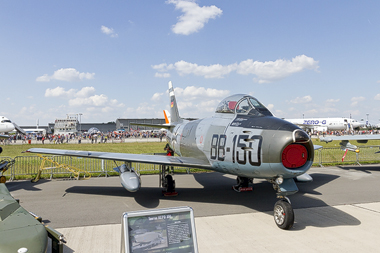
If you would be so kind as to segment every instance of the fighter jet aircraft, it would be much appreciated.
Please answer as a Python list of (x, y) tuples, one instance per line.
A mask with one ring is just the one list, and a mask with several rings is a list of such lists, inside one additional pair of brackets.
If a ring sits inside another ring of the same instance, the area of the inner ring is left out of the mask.
[(290, 229), (294, 222), (294, 214), (288, 196), (297, 192), (298, 189), (294, 179), (301, 181), (312, 181), (311, 177), (305, 173), (312, 166), (314, 155), (314, 147), (308, 134), (297, 126), (287, 121), (274, 117), (270, 111), (255, 98), (249, 95), (239, 94), (230, 96), (221, 101), (212, 117), (190, 121), (180, 118), (173, 87), (169, 81), (170, 109), (169, 124), (161, 125), (147, 125), (167, 129), (168, 149), (179, 156), (165, 156), (117, 153), (32, 148), (26, 152), (105, 159), (124, 162), (121, 166), (117, 167), (123, 187), (132, 192), (139, 190), (141, 183), (141, 179), (131, 166), (132, 162), (156, 164), (161, 165), (160, 177), (162, 185), (169, 194), (175, 192), (175, 183), (169, 169), (173, 166), (177, 166), (208, 169), (237, 176), (237, 185), (233, 187), (237, 191), (244, 191), (253, 189), (248, 185), (255, 178), (266, 179), (272, 184), (280, 200), (275, 203), (274, 210), (274, 219), (277, 226), (283, 229)]
[[(351, 135), (333, 136), (335, 135), (324, 136), (320, 137), (320, 141), (327, 142), (325, 143), (331, 142), (334, 140), (338, 140), (342, 141), (339, 144), (341, 148), (341, 150), (345, 151), (344, 156), (343, 154), (342, 161), (343, 161), (348, 151), (350, 151), (358, 153), (360, 152), (359, 148), (355, 145), (350, 143), (349, 141), (352, 140), (356, 140), (359, 144), (364, 144), (368, 142), (368, 140), (378, 140), (380, 139), (380, 135), (374, 134), (376, 135)], [(375, 153), (379, 153), (379, 150), (378, 152)]]

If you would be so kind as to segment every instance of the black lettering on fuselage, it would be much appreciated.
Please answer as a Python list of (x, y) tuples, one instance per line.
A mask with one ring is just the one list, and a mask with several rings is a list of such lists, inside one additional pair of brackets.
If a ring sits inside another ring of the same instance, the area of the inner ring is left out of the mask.
[(249, 164), (253, 166), (261, 166), (261, 154), (262, 136), (256, 135), (250, 136), (246, 134), (238, 135), (234, 135), (232, 138), (232, 142), (227, 144), (227, 136), (224, 134), (219, 135), (217, 134), (213, 134), (211, 142), (210, 159), (212, 160), (225, 161), (226, 157), (226, 149), (229, 154), (231, 148), (227, 145), (232, 145), (231, 159), (232, 163), (235, 163), (243, 165)]

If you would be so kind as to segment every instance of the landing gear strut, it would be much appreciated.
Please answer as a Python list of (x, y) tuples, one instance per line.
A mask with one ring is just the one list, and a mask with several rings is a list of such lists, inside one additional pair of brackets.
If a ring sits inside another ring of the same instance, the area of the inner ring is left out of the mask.
[(237, 179), (237, 185), (236, 185), (232, 187), (236, 192), (251, 191), (253, 190), (253, 187), (249, 187), (249, 183), (252, 183), (253, 181), (253, 179), (252, 178), (242, 177), (238, 176)]
[[(286, 188), (284, 188), (285, 182), (283, 182), (279, 183), (274, 180), (271, 180), (273, 181), (269, 181), (273, 184), (273, 188), (277, 191), (277, 196), (280, 200), (277, 201), (274, 206), (274, 220), (277, 226), (282, 229), (287, 230), (291, 229), (293, 227), (294, 223), (294, 212), (289, 199), (286, 195), (289, 195), (297, 192), (299, 188), (289, 188), (288, 184)], [(292, 183), (289, 185), (295, 184), (293, 179), (286, 181)], [(281, 185), (283, 187), (280, 187), (280, 183)], [(288, 190), (285, 189), (287, 188)]]
[(173, 168), (171, 168), (167, 167), (169, 166), (161, 165), (160, 176), (160, 184), (163, 189), (162, 193), (163, 193), (164, 196), (177, 196), (178, 194), (175, 190), (175, 181), (173, 178), (172, 174), (174, 174), (174, 172)]

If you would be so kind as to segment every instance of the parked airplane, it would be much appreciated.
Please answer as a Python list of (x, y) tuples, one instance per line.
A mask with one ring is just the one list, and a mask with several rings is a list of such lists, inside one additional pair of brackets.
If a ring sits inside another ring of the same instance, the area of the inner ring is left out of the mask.
[(350, 143), (349, 141), (351, 140), (355, 140), (359, 143), (364, 144), (368, 142), (368, 140), (378, 140), (380, 139), (380, 135), (375, 134), (373, 135), (350, 135), (334, 136), (332, 135), (320, 137), (320, 141), (327, 142), (325, 143), (331, 142), (334, 140), (338, 140), (342, 141), (338, 144), (340, 145), (342, 150), (346, 152), (345, 153), (342, 158), (342, 162), (343, 161), (347, 153), (347, 151), (352, 151), (358, 153), (360, 152), (359, 148), (355, 145)]
[(3, 116), (0, 116), (0, 133), (7, 133), (12, 131), (16, 129), (19, 132), (23, 134), (25, 134), (27, 133), (16, 124), (12, 122), (7, 118)]
[(85, 151), (32, 148), (26, 152), (105, 159), (124, 162), (118, 169), (122, 186), (129, 191), (133, 192), (139, 190), (141, 183), (141, 179), (131, 166), (132, 162), (148, 163), (161, 165), (160, 177), (162, 185), (168, 193), (175, 193), (175, 183), (170, 171), (173, 166), (200, 168), (236, 175), (238, 184), (233, 188), (237, 191), (253, 190), (248, 185), (255, 178), (265, 179), (272, 183), (279, 199), (274, 206), (274, 220), (278, 227), (284, 229), (290, 229), (294, 222), (294, 214), (288, 196), (298, 191), (295, 179), (302, 181), (312, 181), (311, 177), (305, 173), (312, 165), (314, 156), (314, 147), (308, 134), (295, 125), (287, 121), (274, 117), (268, 109), (252, 96), (239, 94), (230, 96), (221, 101), (212, 117), (190, 121), (180, 118), (172, 84), (169, 81), (170, 109), (169, 124), (160, 125), (146, 124), (134, 124), (137, 125), (155, 127), (168, 129), (167, 140), (171, 149), (179, 156), (165, 156), (134, 154)]
[(12, 131), (16, 128), (15, 127), (11, 121), (7, 118), (3, 116), (0, 116), (0, 132), (5, 133), (7, 133)]
[(320, 131), (324, 132), (325, 131), (348, 130), (357, 129), (363, 126), (365, 126), (361, 123), (354, 119), (346, 118), (310, 118), (306, 119), (284, 119), (292, 123), (301, 127), (301, 128), (305, 130)]

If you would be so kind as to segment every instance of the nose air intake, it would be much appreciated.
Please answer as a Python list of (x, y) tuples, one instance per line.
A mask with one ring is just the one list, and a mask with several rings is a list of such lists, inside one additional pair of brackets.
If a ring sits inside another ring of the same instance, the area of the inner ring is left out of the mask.
[(308, 153), (306, 147), (301, 144), (290, 144), (283, 150), (282, 155), (282, 163), (285, 167), (289, 169), (293, 169), (301, 167), (307, 162), (308, 157)]
[(309, 157), (308, 156), (308, 150), (303, 144), (310, 142), (310, 138), (307, 133), (299, 129), (298, 129), (293, 132), (293, 143), (286, 146), (282, 153), (282, 163), (286, 168), (291, 169), (296, 169), (301, 167), (305, 165)]

